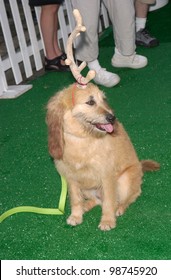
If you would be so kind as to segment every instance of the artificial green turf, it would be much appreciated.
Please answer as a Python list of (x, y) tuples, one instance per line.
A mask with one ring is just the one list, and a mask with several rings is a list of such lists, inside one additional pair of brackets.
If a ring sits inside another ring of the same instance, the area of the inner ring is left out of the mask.
[[(0, 259), (7, 259), (151, 259), (171, 259), (171, 174), (170, 170), (171, 162), (171, 49), (171, 2), (163, 8), (150, 13), (148, 24), (152, 32), (160, 41), (160, 46), (152, 49), (137, 48), (137, 52), (148, 57), (149, 63), (147, 67), (138, 70), (124, 69), (114, 69), (110, 64), (110, 60), (113, 54), (112, 28), (107, 29), (100, 39), (100, 60), (102, 65), (119, 74), (122, 80), (118, 86), (109, 89), (101, 87), (105, 92), (111, 106), (115, 111), (118, 118), (123, 123), (131, 138), (140, 159), (152, 158), (160, 162), (162, 169), (158, 172), (145, 174), (142, 189), (142, 195), (135, 203), (131, 205), (125, 214), (117, 220), (117, 227), (109, 232), (102, 232), (97, 228), (102, 210), (98, 206), (85, 215), (83, 224), (76, 227), (71, 227), (66, 224), (66, 219), (70, 212), (69, 200), (67, 198), (66, 210), (64, 216), (46, 216), (28, 213), (15, 214), (1, 223)], [(49, 73), (31, 82), (34, 88), (15, 100), (0, 100), (0, 155), (1, 159), (0, 176), (0, 195), (1, 213), (13, 207), (24, 205), (31, 205), (41, 207), (57, 207), (60, 193), (60, 178), (48, 153), (47, 144), (47, 131), (45, 121), (46, 111), (45, 107), (49, 99), (55, 92), (74, 81), (70, 73)]]

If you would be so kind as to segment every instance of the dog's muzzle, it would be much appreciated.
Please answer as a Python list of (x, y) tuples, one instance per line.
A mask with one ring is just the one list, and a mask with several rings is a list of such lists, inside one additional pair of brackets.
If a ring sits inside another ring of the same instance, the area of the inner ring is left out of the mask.
[(114, 130), (114, 123), (116, 118), (113, 114), (109, 113), (107, 113), (106, 116), (106, 123), (97, 123), (95, 124), (97, 129), (108, 133), (112, 133)]

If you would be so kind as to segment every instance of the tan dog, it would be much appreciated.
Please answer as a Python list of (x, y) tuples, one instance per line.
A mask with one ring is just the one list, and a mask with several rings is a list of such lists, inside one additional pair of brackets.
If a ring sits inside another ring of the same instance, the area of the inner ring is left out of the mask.
[(109, 230), (115, 227), (116, 223), (116, 216), (122, 215), (127, 207), (140, 195), (143, 171), (148, 170), (155, 170), (159, 168), (159, 164), (153, 161), (139, 161), (135, 151), (126, 132), (121, 124), (116, 119), (112, 110), (108, 105), (102, 91), (90, 82), (85, 89), (80, 89), (74, 85), (60, 92), (49, 101), (47, 109), (47, 117), (49, 149), (50, 154), (54, 158), (56, 167), (60, 174), (65, 177), (68, 184), (71, 206), (71, 214), (67, 220), (67, 223), (73, 226), (82, 223), (83, 216), (84, 212), (99, 204), (102, 208), (102, 215), (99, 227), (102, 230)]

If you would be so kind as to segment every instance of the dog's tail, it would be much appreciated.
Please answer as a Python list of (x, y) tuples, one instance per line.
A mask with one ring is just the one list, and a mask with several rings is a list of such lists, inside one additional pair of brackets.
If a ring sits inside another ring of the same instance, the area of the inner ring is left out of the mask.
[(142, 160), (141, 163), (142, 167), (142, 171), (144, 172), (149, 171), (156, 171), (160, 169), (160, 164), (158, 162), (151, 160)]

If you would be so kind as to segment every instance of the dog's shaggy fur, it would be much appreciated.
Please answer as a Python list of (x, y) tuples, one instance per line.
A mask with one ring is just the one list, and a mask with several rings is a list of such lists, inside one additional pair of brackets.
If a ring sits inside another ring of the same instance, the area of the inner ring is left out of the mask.
[(116, 216), (122, 215), (127, 207), (140, 195), (143, 172), (147, 170), (154, 170), (159, 168), (159, 164), (150, 160), (140, 162), (128, 136), (121, 123), (116, 119), (112, 110), (108, 105), (102, 91), (96, 86), (90, 83), (86, 89), (80, 89), (73, 85), (59, 93), (50, 99), (47, 108), (48, 142), (50, 155), (54, 158), (56, 167), (60, 174), (65, 177), (68, 184), (71, 206), (71, 214), (67, 220), (67, 223), (73, 226), (82, 223), (84, 211), (88, 211), (96, 205), (101, 205), (102, 209), (102, 215), (99, 227), (102, 230), (109, 230), (115, 227), (116, 223)]

